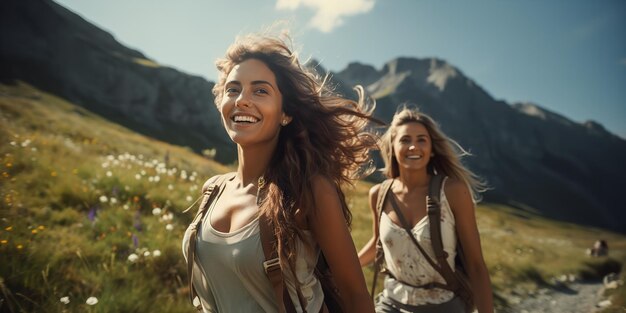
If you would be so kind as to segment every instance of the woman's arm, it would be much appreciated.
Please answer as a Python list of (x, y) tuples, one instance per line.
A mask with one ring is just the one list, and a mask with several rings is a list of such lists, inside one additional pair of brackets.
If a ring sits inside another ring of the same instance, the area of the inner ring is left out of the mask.
[(462, 181), (455, 179), (448, 179), (444, 189), (451, 208), (455, 217), (456, 228), (459, 241), (463, 249), (464, 255), (464, 259), (472, 290), (474, 294), (474, 300), (479, 313), (493, 312), (493, 300), (492, 289), (488, 271), (483, 258), (480, 240), (475, 217), (475, 207), (468, 186)]
[(344, 218), (339, 195), (333, 183), (326, 178), (320, 176), (313, 178), (312, 184), (315, 203), (315, 210), (309, 218), (308, 222), (315, 239), (319, 245), (329, 265), (342, 298), (344, 309), (348, 312), (374, 312), (374, 306), (369, 296), (354, 244)]
[(365, 244), (358, 254), (359, 262), (362, 267), (367, 265), (374, 261), (376, 253), (376, 244), (378, 237), (378, 218), (376, 210), (376, 207), (378, 196), (381, 184), (377, 184), (370, 189), (369, 194), (369, 203), (372, 213), (372, 226), (373, 230), (371, 239)]

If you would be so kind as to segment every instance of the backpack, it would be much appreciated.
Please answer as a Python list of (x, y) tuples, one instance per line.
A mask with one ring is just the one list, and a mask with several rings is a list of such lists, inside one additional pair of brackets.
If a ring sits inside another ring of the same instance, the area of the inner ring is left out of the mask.
[[(295, 313), (296, 309), (289, 294), (285, 283), (276, 248), (276, 237), (271, 223), (263, 214), (259, 218), (260, 236), (265, 258), (263, 265), (266, 274), (273, 288), (278, 305), (280, 313)], [(187, 257), (188, 283), (190, 295), (190, 300), (193, 305), (193, 301), (198, 295), (193, 284), (193, 265), (195, 261), (195, 252), (197, 231), (212, 202), (215, 200), (228, 174), (224, 174), (217, 177), (214, 183), (210, 184), (207, 182), (203, 188), (202, 200), (197, 213), (190, 226), (191, 231), (190, 236), (189, 243), (187, 247)], [(343, 308), (339, 292), (336, 286), (331, 271), (322, 252), (320, 255), (314, 272), (321, 285), (324, 296), (324, 302), (320, 312), (339, 313), (346, 312)], [(304, 305), (305, 301), (299, 288), (297, 288), (298, 298), (304, 313), (305, 311)], [(184, 213), (190, 210), (201, 198), (198, 198)], [(201, 311), (201, 304), (195, 307)], [(258, 205), (261, 199), (257, 199)]]
[[(391, 204), (403, 227), (415, 245), (428, 262), (445, 280), (447, 284), (441, 284), (436, 282), (432, 282), (421, 286), (417, 286), (400, 281), (401, 283), (418, 288), (430, 288), (435, 287), (452, 291), (464, 302), (466, 312), (472, 312), (475, 308), (472, 289), (469, 284), (469, 280), (463, 264), (464, 260), (461, 244), (457, 242), (457, 255), (455, 259), (456, 269), (453, 271), (446, 260), (448, 255), (443, 249), (440, 218), (441, 217), (440, 194), (443, 182), (445, 177), (441, 175), (435, 175), (430, 179), (429, 190), (427, 200), (427, 208), (432, 246), (436, 259), (434, 262), (423, 249), (412, 234), (410, 226), (401, 212), (394, 198), (390, 199)], [(384, 259), (384, 253), (378, 227), (376, 230), (377, 241), (376, 246), (376, 254), (374, 262), (374, 275), (371, 295), (374, 299), (377, 277), (381, 269)], [(385, 203), (394, 179), (389, 179), (381, 183), (380, 191), (377, 199), (376, 212), (379, 223), (382, 215)]]

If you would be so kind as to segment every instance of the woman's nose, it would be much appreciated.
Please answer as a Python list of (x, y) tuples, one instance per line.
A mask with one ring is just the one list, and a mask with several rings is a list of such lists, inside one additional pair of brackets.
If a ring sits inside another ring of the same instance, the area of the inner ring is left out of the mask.
[(249, 106), (250, 103), (248, 97), (245, 92), (242, 91), (236, 99), (235, 102), (235, 106)]

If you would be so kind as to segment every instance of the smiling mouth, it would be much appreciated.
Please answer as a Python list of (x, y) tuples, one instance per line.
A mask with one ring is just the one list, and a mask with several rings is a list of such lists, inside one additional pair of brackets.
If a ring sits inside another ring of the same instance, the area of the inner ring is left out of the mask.
[(236, 115), (231, 118), (232, 121), (238, 123), (247, 123), (249, 124), (256, 123), (260, 120), (257, 118), (252, 116), (246, 115)]
[(424, 158), (420, 155), (411, 155), (413, 156), (409, 156), (405, 157), (408, 159), (417, 160)]

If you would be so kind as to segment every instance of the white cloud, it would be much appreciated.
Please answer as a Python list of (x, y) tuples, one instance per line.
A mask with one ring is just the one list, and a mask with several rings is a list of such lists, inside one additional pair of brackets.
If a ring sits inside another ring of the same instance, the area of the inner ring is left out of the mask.
[(343, 17), (361, 14), (368, 12), (373, 8), (375, 0), (345, 0), (341, 1), (333, 0), (277, 0), (276, 5), (276, 9), (283, 10), (295, 10), (301, 6), (315, 10), (315, 14), (309, 22), (309, 26), (316, 28), (321, 31), (327, 33), (344, 23)]

